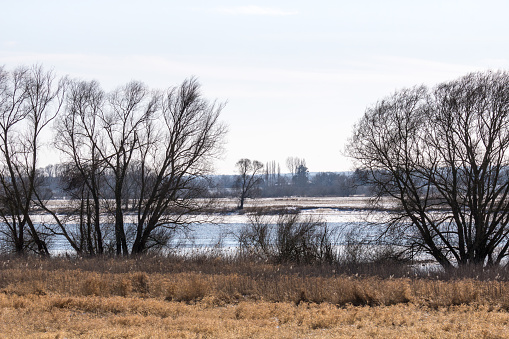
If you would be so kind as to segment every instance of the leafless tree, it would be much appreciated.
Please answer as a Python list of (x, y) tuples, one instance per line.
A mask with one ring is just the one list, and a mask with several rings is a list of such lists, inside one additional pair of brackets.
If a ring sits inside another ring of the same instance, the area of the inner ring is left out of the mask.
[(145, 133), (139, 138), (138, 159), (139, 183), (137, 193), (137, 208), (136, 234), (132, 248), (132, 253), (141, 253), (155, 246), (165, 245), (173, 231), (186, 226), (197, 219), (192, 216), (210, 206), (211, 200), (198, 198), (204, 195), (203, 181), (212, 170), (211, 161), (220, 154), (226, 127), (218, 120), (224, 104), (211, 103), (202, 97), (199, 83), (194, 77), (185, 81), (179, 86), (168, 89), (160, 98), (159, 104), (161, 116), (157, 127), (152, 120), (145, 121), (143, 129)]
[[(131, 82), (109, 94), (104, 93), (97, 82), (73, 81), (70, 86), (65, 113), (58, 121), (57, 130), (56, 145), (68, 158), (68, 183), (77, 195), (79, 224), (78, 234), (72, 234), (64, 221), (60, 221), (55, 213), (52, 213), (59, 226), (59, 234), (64, 235), (75, 250), (91, 254), (104, 252), (103, 227), (105, 223), (101, 218), (101, 209), (106, 208), (114, 217), (116, 254), (128, 254), (128, 240), (125, 233), (124, 210), (123, 203), (128, 196), (126, 180), (135, 156), (135, 152), (140, 146), (139, 135), (144, 133), (142, 128), (146, 122), (152, 119), (157, 109), (157, 95), (150, 92), (141, 82)], [(86, 250), (79, 244), (86, 244)], [(112, 203), (108, 198), (113, 196)]]
[(153, 118), (157, 108), (157, 95), (149, 92), (145, 85), (139, 82), (131, 82), (126, 85), (115, 90), (108, 98), (108, 104), (105, 110), (101, 111), (100, 117), (105, 136), (98, 150), (101, 157), (113, 178), (111, 185), (114, 197), (114, 205), (116, 250), (116, 254), (129, 254), (124, 225), (123, 200), (125, 196), (125, 189), (127, 174), (136, 149), (139, 147), (139, 134), (144, 123)]
[(239, 203), (238, 208), (243, 210), (245, 199), (254, 196), (262, 180), (261, 173), (263, 168), (263, 164), (256, 160), (252, 160), (244, 158), (239, 160), (236, 164), (237, 169), (239, 174), (238, 174), (236, 183), (236, 187), (238, 190), (239, 199)]
[(4, 232), (8, 239), (12, 242), (17, 253), (25, 253), (27, 249), (31, 249), (40, 254), (45, 255), (49, 254), (46, 242), (43, 235), (32, 219), (33, 202), (38, 194), (38, 189), (41, 183), (37, 170), (39, 151), (41, 144), (41, 133), (56, 116), (59, 111), (63, 101), (64, 80), (56, 81), (53, 73), (44, 71), (41, 66), (34, 66), (30, 68), (21, 67), (11, 72), (6, 71), (0, 67), (0, 155), (1, 159), (0, 178), (0, 188), (2, 192), (3, 205), (0, 209), (0, 215), (6, 228)]
[[(173, 231), (185, 227), (194, 220), (194, 215), (210, 205), (210, 200), (197, 198), (204, 196), (204, 181), (212, 169), (211, 160), (220, 154), (226, 127), (218, 120), (224, 104), (210, 103), (201, 96), (199, 82), (193, 78), (184, 81), (181, 86), (162, 92), (151, 91), (140, 82), (131, 82), (110, 93), (105, 93), (97, 82), (69, 81), (65, 78), (55, 83), (54, 75), (37, 66), (32, 68), (20, 68), (10, 73), (0, 68), (0, 215), (4, 225), (0, 231), (16, 252), (23, 253), (30, 249), (41, 254), (50, 254), (44, 237), (54, 235), (63, 236), (77, 253), (102, 254), (113, 243), (117, 254), (141, 253), (157, 246), (165, 246)], [(63, 214), (49, 207), (50, 191), (43, 186), (44, 172), (36, 170), (42, 132), (55, 118), (57, 131), (54, 144), (65, 156), (63, 175), (66, 190), (75, 200), (75, 208)], [(40, 223), (40, 227), (32, 222), (33, 208), (40, 208), (54, 218), (51, 224)], [(114, 220), (114, 240), (106, 244), (108, 224), (110, 219)], [(127, 210), (136, 212), (124, 219)], [(61, 107), (66, 107), (60, 116)]]
[[(203, 180), (211, 171), (211, 160), (219, 154), (226, 128), (218, 119), (224, 104), (210, 103), (201, 96), (199, 82), (193, 78), (183, 81), (182, 86), (171, 88), (163, 93), (149, 90), (140, 82), (132, 82), (106, 95), (95, 82), (74, 82), (70, 87), (65, 114), (59, 119), (57, 145), (67, 155), (69, 168), (68, 182), (77, 195), (80, 237), (75, 237), (64, 222), (57, 222), (60, 227), (60, 234), (66, 236), (71, 246), (78, 251), (90, 253), (103, 253), (103, 229), (107, 223), (103, 214), (108, 211), (114, 219), (115, 248), (116, 254), (141, 253), (156, 247), (165, 246), (174, 232), (184, 228), (195, 219), (193, 215), (204, 209), (211, 202), (206, 199), (196, 199), (203, 196)], [(125, 219), (126, 211), (130, 215)]]
[(276, 169), (276, 162), (274, 161), (270, 161), (272, 162), (267, 162), (265, 166), (265, 171), (264, 175), (265, 179), (265, 185), (266, 187), (270, 187), (274, 186), (278, 184), (278, 179)]
[(306, 162), (304, 158), (292, 157), (288, 157), (286, 160), (286, 165), (292, 176), (292, 177), (296, 175), (299, 168), (300, 167), (306, 167)]
[(68, 220), (61, 220), (54, 211), (48, 210), (54, 217), (59, 227), (55, 233), (66, 237), (71, 246), (79, 253), (86, 253), (90, 255), (104, 253), (104, 240), (101, 222), (101, 209), (102, 187), (105, 183), (104, 176), (104, 163), (101, 159), (99, 149), (102, 131), (99, 117), (104, 107), (106, 95), (97, 82), (74, 81), (69, 83), (67, 93), (66, 106), (64, 112), (57, 120), (56, 129), (55, 146), (65, 155), (66, 167), (64, 178), (66, 191), (70, 193), (77, 206), (75, 210), (70, 213), (70, 218), (78, 218), (74, 223), (78, 224), (77, 232), (72, 232), (66, 224)]
[(501, 266), (508, 254), (509, 242), (509, 74), (505, 72), (471, 73), (457, 80), (441, 84), (431, 91), (423, 87), (403, 90), (369, 108), (356, 127), (347, 149), (350, 156), (354, 158), (359, 168), (368, 171), (367, 181), (376, 188), (378, 203), (386, 196), (399, 204), (384, 222), (383, 235), (404, 246), (422, 251), (432, 256), (446, 269), (466, 265)]

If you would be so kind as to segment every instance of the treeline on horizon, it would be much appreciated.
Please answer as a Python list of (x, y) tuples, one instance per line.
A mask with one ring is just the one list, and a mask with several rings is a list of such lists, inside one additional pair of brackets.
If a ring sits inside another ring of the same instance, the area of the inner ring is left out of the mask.
[[(297, 174), (276, 172), (271, 170), (276, 162), (266, 163), (263, 173), (259, 175), (260, 181), (253, 198), (287, 197), (292, 196), (313, 197), (329, 197), (368, 196), (372, 194), (370, 186), (365, 183), (364, 173), (359, 170), (352, 172), (306, 172), (302, 174)], [(37, 170), (40, 176), (42, 185), (48, 198), (57, 200), (73, 198), (66, 173), (65, 164), (50, 164)], [(205, 189), (200, 192), (202, 198), (238, 198), (238, 174), (214, 174), (200, 180)], [(114, 199), (113, 191), (108, 192), (108, 186), (106, 186), (102, 196)], [(125, 196), (126, 200), (134, 197)], [(108, 180), (113, 181), (113, 177)]]

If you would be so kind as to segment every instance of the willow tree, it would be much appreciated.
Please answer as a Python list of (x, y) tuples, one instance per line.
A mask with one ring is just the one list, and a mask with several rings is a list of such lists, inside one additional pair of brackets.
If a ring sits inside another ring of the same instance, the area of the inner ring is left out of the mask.
[[(53, 233), (64, 236), (75, 251), (80, 254), (84, 253), (91, 255), (104, 253), (104, 232), (102, 228), (101, 211), (105, 180), (104, 175), (105, 167), (100, 157), (99, 146), (98, 142), (101, 137), (102, 129), (99, 118), (105, 104), (106, 94), (100, 87), (99, 83), (95, 81), (69, 81), (67, 88), (66, 102), (64, 112), (58, 117), (56, 125), (55, 147), (61, 151), (65, 160), (63, 176), (64, 189), (69, 193), (76, 206), (72, 212), (66, 217), (58, 216), (55, 211), (47, 209), (54, 217), (57, 227), (53, 229)], [(70, 225), (76, 225), (75, 229), (70, 227)]]
[(391, 241), (404, 247), (429, 254), (446, 269), (463, 266), (496, 266), (505, 265), (509, 247), (509, 74), (505, 72), (471, 73), (454, 81), (443, 83), (430, 90), (424, 87), (418, 87), (402, 90), (370, 107), (357, 125), (347, 147), (347, 152), (354, 160), (358, 168), (368, 172), (367, 182), (375, 188), (375, 203), (387, 202), (396, 203), (379, 226), (380, 238), (392, 236)]
[(157, 105), (158, 109), (153, 120), (146, 120), (139, 135), (135, 169), (133, 195), (135, 199), (136, 218), (134, 222), (135, 228), (135, 236), (131, 253), (142, 253), (154, 247), (165, 246), (175, 231), (185, 229), (190, 223), (198, 221), (204, 217), (196, 218), (213, 203), (213, 199), (205, 199), (207, 188), (203, 185), (212, 170), (212, 162), (221, 152), (225, 134), (227, 130), (225, 125), (219, 120), (224, 104), (209, 101), (202, 96), (199, 83), (194, 77), (186, 80), (179, 86), (171, 87), (161, 94)]
[(238, 192), (238, 198), (239, 200), (238, 209), (242, 210), (244, 206), (245, 199), (254, 197), (258, 193), (260, 185), (263, 179), (261, 173), (263, 169), (263, 164), (256, 160), (252, 160), (245, 158), (239, 160), (236, 164), (237, 169), (238, 173), (237, 178), (235, 183), (235, 187)]
[[(185, 229), (211, 202), (206, 199), (197, 199), (204, 196), (204, 181), (212, 170), (212, 160), (220, 153), (226, 128), (220, 121), (219, 117), (224, 105), (206, 100), (201, 93), (198, 81), (192, 78), (184, 81), (180, 86), (171, 87), (165, 91), (151, 91), (141, 82), (131, 82), (110, 93), (104, 92), (96, 82), (72, 81), (69, 85), (65, 110), (58, 120), (56, 145), (65, 155), (67, 167), (67, 184), (76, 193), (78, 223), (70, 223), (53, 213), (58, 229), (55, 233), (63, 235), (78, 253), (101, 254), (113, 243), (117, 255), (144, 252), (167, 245), (175, 231)], [(114, 240), (106, 239), (107, 225), (114, 224)], [(78, 230), (70, 229), (78, 224)]]
[(34, 203), (41, 199), (35, 199), (39, 194), (41, 182), (37, 169), (39, 158), (39, 152), (42, 145), (42, 133), (56, 116), (60, 110), (63, 102), (63, 98), (65, 79), (57, 80), (53, 72), (44, 70), (41, 66), (20, 67), (10, 72), (0, 68), (0, 217), (4, 226), (0, 229), (16, 253), (22, 254), (31, 251), (44, 255), (49, 254), (44, 232), (33, 219)]

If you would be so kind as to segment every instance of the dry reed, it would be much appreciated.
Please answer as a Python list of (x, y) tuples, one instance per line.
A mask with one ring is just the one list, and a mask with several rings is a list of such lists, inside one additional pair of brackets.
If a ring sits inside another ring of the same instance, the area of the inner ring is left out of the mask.
[(220, 263), (217, 259), (206, 261), (199, 265), (188, 265), (188, 269), (164, 258), (147, 258), (146, 265), (142, 265), (143, 258), (120, 259), (102, 258), (76, 260), (24, 258), (9, 258), (1, 263), (0, 274), (0, 337), (184, 337), (261, 337), (408, 337), (412, 338), (445, 337), (506, 337), (509, 327), (509, 282), (500, 280), (459, 279), (443, 280), (424, 278), (382, 278), (374, 276), (359, 276), (302, 274), (305, 270), (292, 273), (293, 268), (257, 263)]

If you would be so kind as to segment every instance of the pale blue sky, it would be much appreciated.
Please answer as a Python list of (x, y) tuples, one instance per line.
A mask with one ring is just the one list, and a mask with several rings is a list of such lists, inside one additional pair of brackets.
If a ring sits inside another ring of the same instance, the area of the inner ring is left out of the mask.
[[(244, 157), (265, 161), (277, 160), (285, 171), (285, 159), (289, 156), (305, 157), (310, 171), (333, 171), (350, 170), (352, 165), (341, 153), (356, 121), (360, 119), (366, 107), (398, 89), (419, 84), (431, 85), (456, 78), (472, 71), (509, 68), (509, 3), (501, 1), (241, 1), (61, 1), (0, 0), (3, 15), (0, 24), (0, 64), (10, 69), (22, 64), (40, 63), (60, 74), (87, 80), (97, 79), (107, 91), (135, 78), (154, 88), (163, 88), (178, 84), (188, 76), (198, 76), (206, 98), (229, 101), (221, 116), (230, 129), (224, 158), (216, 163), (217, 173), (232, 173), (237, 160)], [(58, 161), (57, 156), (47, 156), (46, 161)]]

